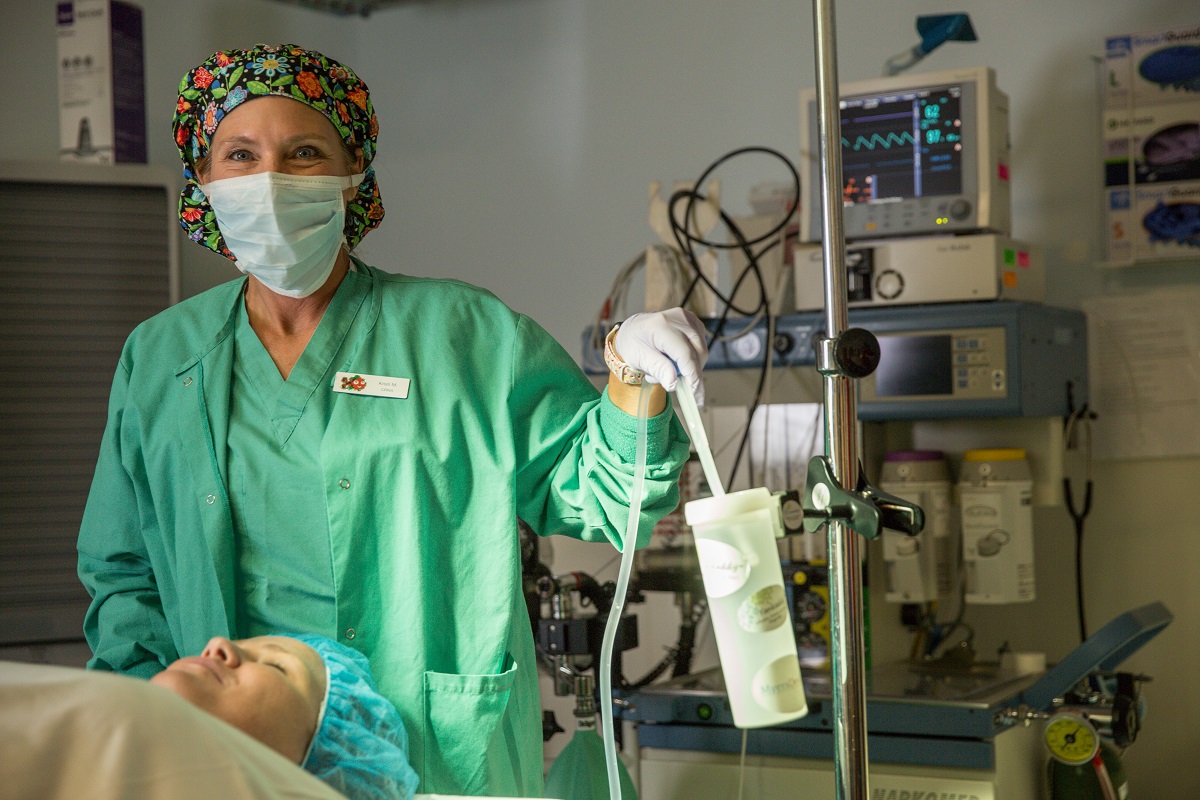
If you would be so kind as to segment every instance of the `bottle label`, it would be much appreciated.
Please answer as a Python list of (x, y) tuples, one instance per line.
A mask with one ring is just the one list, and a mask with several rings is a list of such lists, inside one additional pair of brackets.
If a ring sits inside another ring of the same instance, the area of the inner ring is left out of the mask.
[(786, 595), (783, 587), (779, 585), (770, 585), (752, 594), (744, 600), (737, 612), (739, 626), (750, 633), (761, 633), (776, 629), (788, 621)]
[(744, 585), (749, 577), (751, 564), (744, 554), (737, 548), (723, 542), (696, 537), (695, 542), (706, 594), (711, 598), (723, 597), (734, 593)]
[(797, 656), (793, 654), (788, 654), (775, 660), (760, 669), (753, 679), (752, 692), (754, 698), (763, 708), (776, 713), (805, 712), (806, 702)]

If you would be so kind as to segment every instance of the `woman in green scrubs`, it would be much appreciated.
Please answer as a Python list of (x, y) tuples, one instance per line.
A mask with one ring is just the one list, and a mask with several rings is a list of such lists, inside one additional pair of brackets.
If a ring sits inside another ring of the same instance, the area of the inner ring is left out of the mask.
[(533, 640), (520, 588), (519, 516), (538, 532), (620, 544), (632, 485), (638, 391), (644, 373), (652, 389), (642, 535), (677, 503), (676, 479), (689, 450), (686, 435), (666, 404), (677, 371), (697, 390), (706, 348), (699, 320), (680, 310), (631, 316), (608, 341), (609, 385), (599, 395), (566, 352), (544, 330), (482, 289), (454, 281), (421, 279), (383, 271), (349, 254), (384, 215), (373, 169), (377, 124), (365, 84), (346, 66), (292, 44), (216, 53), (182, 80), (174, 126), (186, 176), (179, 216), (191, 239), (232, 259), (247, 276), (212, 289), (145, 321), (129, 336), (116, 371), (99, 459), (79, 538), (79, 575), (93, 598), (84, 629), (94, 654), (89, 667), (149, 677), (216, 636), (247, 638), (275, 631), (321, 634), (362, 652), (410, 731), (412, 762), (425, 793), (538, 796), (542, 785), (540, 705)]

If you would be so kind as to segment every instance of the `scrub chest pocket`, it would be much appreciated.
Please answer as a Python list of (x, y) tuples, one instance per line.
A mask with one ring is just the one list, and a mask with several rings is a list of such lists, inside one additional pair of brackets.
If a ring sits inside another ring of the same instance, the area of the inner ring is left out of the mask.
[(421, 790), (430, 793), (474, 795), (486, 793), (505, 785), (515, 785), (518, 742), (505, 733), (504, 720), (517, 672), (515, 664), (505, 672), (495, 675), (462, 675), (431, 672), (424, 672), (424, 780)]

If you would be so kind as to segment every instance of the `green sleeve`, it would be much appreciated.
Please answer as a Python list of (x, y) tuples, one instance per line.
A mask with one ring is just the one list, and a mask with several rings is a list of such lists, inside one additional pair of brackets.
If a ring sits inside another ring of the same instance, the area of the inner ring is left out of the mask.
[[(519, 320), (513, 355), (509, 405), (516, 446), (518, 514), (541, 535), (561, 533), (589, 541), (609, 541), (620, 549), (627, 524), (635, 470), (636, 418), (615, 407), (605, 393), (601, 397), (566, 351), (537, 324), (522, 315)], [(689, 451), (688, 438), (670, 407), (648, 421), (646, 474), (638, 533), (638, 547), (647, 544), (654, 524), (678, 506), (678, 478)]]
[(122, 458), (123, 424), (129, 375), (123, 363), (118, 367), (110, 397), (108, 418), (78, 540), (78, 575), (92, 599), (84, 621), (84, 632), (93, 654), (86, 667), (150, 678), (176, 657), (144, 539), (144, 528), (153, 517), (153, 510), (140, 508), (135, 483)]

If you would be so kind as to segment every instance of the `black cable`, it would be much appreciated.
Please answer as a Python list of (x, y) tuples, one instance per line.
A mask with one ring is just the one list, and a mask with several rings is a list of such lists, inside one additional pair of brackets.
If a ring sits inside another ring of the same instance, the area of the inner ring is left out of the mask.
[(696, 628), (695, 623), (691, 624), (681, 625), (678, 648), (672, 673), (672, 677), (680, 677), (690, 674), (691, 664), (695, 644)]
[[(692, 237), (675, 218), (674, 209), (680, 199), (688, 198), (689, 206), (698, 197), (705, 200), (703, 195), (691, 190), (679, 190), (669, 199), (669, 213), (673, 232), (680, 247), (686, 247), (687, 261), (696, 273), (681, 304), (686, 303), (698, 282), (703, 283), (724, 304), (726, 315), (730, 310), (745, 316), (756, 316), (764, 307), (765, 288), (757, 261), (757, 257), (750, 248), (754, 244), (762, 242), (762, 236), (752, 242), (747, 240), (739, 227), (723, 210), (719, 210), (720, 218), (738, 241), (733, 245), (727, 245), (722, 249), (741, 249), (748, 262), (747, 268), (739, 278), (729, 296), (723, 295), (698, 266), (693, 246), (697, 241), (704, 241), (698, 237)], [(750, 271), (755, 275), (760, 285), (760, 302), (754, 309), (748, 310), (737, 307), (733, 302), (742, 281)]]
[[(758, 146), (749, 146), (731, 151), (712, 162), (695, 183), (696, 188), (701, 186), (708, 177), (726, 162), (737, 156), (756, 152), (769, 155), (783, 162), (792, 175), (793, 191), (792, 211), (788, 214), (774, 227), (753, 240), (746, 240), (729, 217), (720, 210), (722, 220), (738, 240), (734, 243), (709, 240), (700, 235), (694, 236), (687, 230), (689, 221), (694, 221), (694, 206), (696, 201), (708, 199), (696, 190), (680, 190), (673, 194), (668, 204), (668, 215), (677, 244), (681, 252), (685, 253), (689, 264), (696, 270), (698, 279), (729, 307), (732, 303), (731, 297), (726, 297), (699, 271), (694, 245), (698, 244), (722, 250), (742, 249), (750, 263), (750, 267), (757, 272), (757, 262), (749, 250), (750, 246), (774, 239), (787, 227), (799, 206), (800, 182), (798, 171), (786, 156), (774, 149)], [(679, 199), (688, 197), (688, 203), (682, 223), (675, 216), (675, 207)], [(739, 314), (756, 314), (763, 307), (761, 303), (759, 307), (750, 312), (734, 307)], [(758, 277), (761, 285), (761, 273)]]
[[(798, 171), (789, 159), (780, 152), (770, 148), (759, 146), (748, 146), (730, 151), (713, 162), (702, 174), (695, 185), (700, 186), (715, 171), (726, 162), (737, 156), (756, 152), (769, 155), (777, 159), (787, 166), (792, 175), (794, 191), (793, 209), (798, 208), (799, 200), (800, 180)], [(690, 242), (718, 249), (732, 249), (738, 246), (727, 242), (710, 241), (698, 236), (694, 237), (684, 232)], [(771, 239), (781, 232), (790, 220), (790, 215), (774, 228), (749, 243), (752, 245)], [(691, 218), (695, 196), (689, 203), (685, 219)], [(676, 224), (672, 216), (672, 225)]]
[[(773, 330), (773, 318), (769, 311), (769, 300), (766, 294), (766, 287), (757, 259), (773, 245), (768, 245), (758, 255), (749, 250), (750, 243), (736, 224), (722, 212), (721, 217), (741, 246), (749, 265), (737, 279), (730, 294), (736, 296), (738, 288), (748, 275), (753, 275), (758, 282), (760, 302), (753, 314), (757, 315), (763, 308), (768, 309), (765, 315), (769, 332)], [(738, 447), (726, 484), (732, 486), (736, 478), (743, 454), (749, 441), (750, 422), (761, 403), (766, 376), (773, 353), (773, 342), (766, 342), (755, 393), (749, 409), (746, 428)], [(727, 302), (718, 321), (709, 346), (723, 334), (731, 310), (735, 310), (731, 302)], [(703, 276), (697, 268), (697, 277)]]
[(697, 625), (707, 611), (707, 600), (701, 600), (694, 604), (692, 610), (681, 618), (678, 642), (667, 653), (646, 675), (634, 682), (628, 682), (620, 675), (621, 684), (624, 688), (639, 689), (648, 685), (663, 675), (667, 669), (673, 666), (672, 677), (678, 677), (690, 674)]
[(690, 614), (682, 619), (681, 625), (679, 649), (672, 675), (674, 677), (680, 677), (690, 674), (695, 645), (696, 633), (699, 624), (708, 610), (708, 599), (704, 598), (697, 601), (693, 604)]
[[(668, 215), (677, 245), (695, 274), (681, 304), (685, 304), (697, 286), (702, 283), (723, 303), (724, 308), (708, 343), (710, 348), (722, 336), (731, 311), (748, 316), (765, 316), (769, 333), (774, 329), (767, 290), (758, 261), (770, 249), (781, 244), (786, 235), (780, 236), (794, 216), (799, 206), (800, 190), (799, 174), (792, 162), (780, 152), (766, 147), (750, 146), (730, 151), (710, 164), (693, 185), (700, 188), (714, 171), (734, 157), (751, 153), (761, 153), (773, 156), (785, 164), (792, 176), (793, 190), (792, 210), (775, 227), (750, 241), (723, 210), (718, 209), (722, 221), (734, 238), (734, 242), (716, 242), (688, 232), (689, 223), (694, 223), (695, 202), (708, 199), (696, 190), (681, 190), (674, 193), (668, 203)], [(702, 273), (695, 250), (696, 245), (725, 250), (740, 249), (747, 261), (747, 267), (738, 278), (728, 298)], [(749, 439), (750, 421), (761, 402), (767, 372), (774, 354), (774, 341), (765, 342), (758, 383), (747, 420), (747, 424), (738, 448), (728, 481), (729, 485), (733, 484)], [(733, 303), (742, 282), (752, 275), (759, 285), (759, 303), (752, 311), (740, 308)], [(677, 204), (687, 197), (687, 205), (681, 223), (676, 214)], [(769, 241), (766, 247), (755, 254), (751, 247)]]
[(678, 653), (677, 648), (671, 648), (663, 659), (650, 670), (646, 675), (634, 682), (626, 682), (622, 676), (623, 688), (634, 689), (638, 689), (643, 688), (656, 680), (667, 671), (675, 661)]
[[(758, 256), (749, 249), (750, 243), (736, 224), (722, 211), (720, 216), (737, 241), (747, 259), (747, 267), (738, 278), (730, 294), (735, 297), (742, 282), (749, 274), (754, 277), (759, 287), (759, 305), (750, 313), (757, 316), (765, 307), (769, 329), (772, 324), (765, 284), (757, 261)], [(744, 313), (733, 305), (731, 299), (722, 295), (703, 273), (696, 262), (694, 252), (689, 248), (693, 237), (677, 224), (672, 210), (671, 216), (672, 226), (678, 242), (681, 234), (688, 238), (688, 262), (696, 274), (683, 301), (685, 303), (699, 280), (724, 302), (724, 307), (708, 343), (710, 349), (723, 334), (730, 312), (734, 310)], [(732, 486), (741, 463), (741, 458), (749, 439), (750, 421), (761, 401), (766, 375), (773, 352), (773, 343), (767, 342), (765, 348), (754, 398), (750, 406), (746, 429), (741, 440), (726, 484)], [(671, 209), (682, 196), (689, 196), (689, 204), (697, 193), (681, 191), (671, 197)], [(769, 250), (770, 245), (761, 252)]]
[(1082, 549), (1085, 521), (1091, 510), (1093, 491), (1093, 482), (1090, 478), (1086, 480), (1083, 504), (1081, 511), (1075, 508), (1071, 484), (1069, 478), (1063, 478), (1065, 500), (1068, 512), (1074, 522), (1075, 532), (1075, 569), (1077, 604), (1080, 638), (1081, 642), (1086, 641), (1088, 635), (1085, 617), (1082, 559)]
[(1077, 424), (1085, 438), (1086, 481), (1082, 509), (1076, 509), (1070, 479), (1064, 476), (1063, 481), (1065, 504), (1074, 524), (1075, 534), (1075, 572), (1077, 607), (1080, 637), (1081, 643), (1088, 638), (1085, 611), (1083, 572), (1083, 545), (1085, 521), (1091, 511), (1093, 495), (1092, 464), (1092, 441), (1090, 423), (1097, 415), (1088, 408), (1086, 401), (1079, 409), (1074, 408), (1073, 385), (1069, 382), (1067, 387), (1069, 405), (1071, 411), (1064, 424), (1064, 446), (1068, 449), (1077, 446), (1076, 429)]

